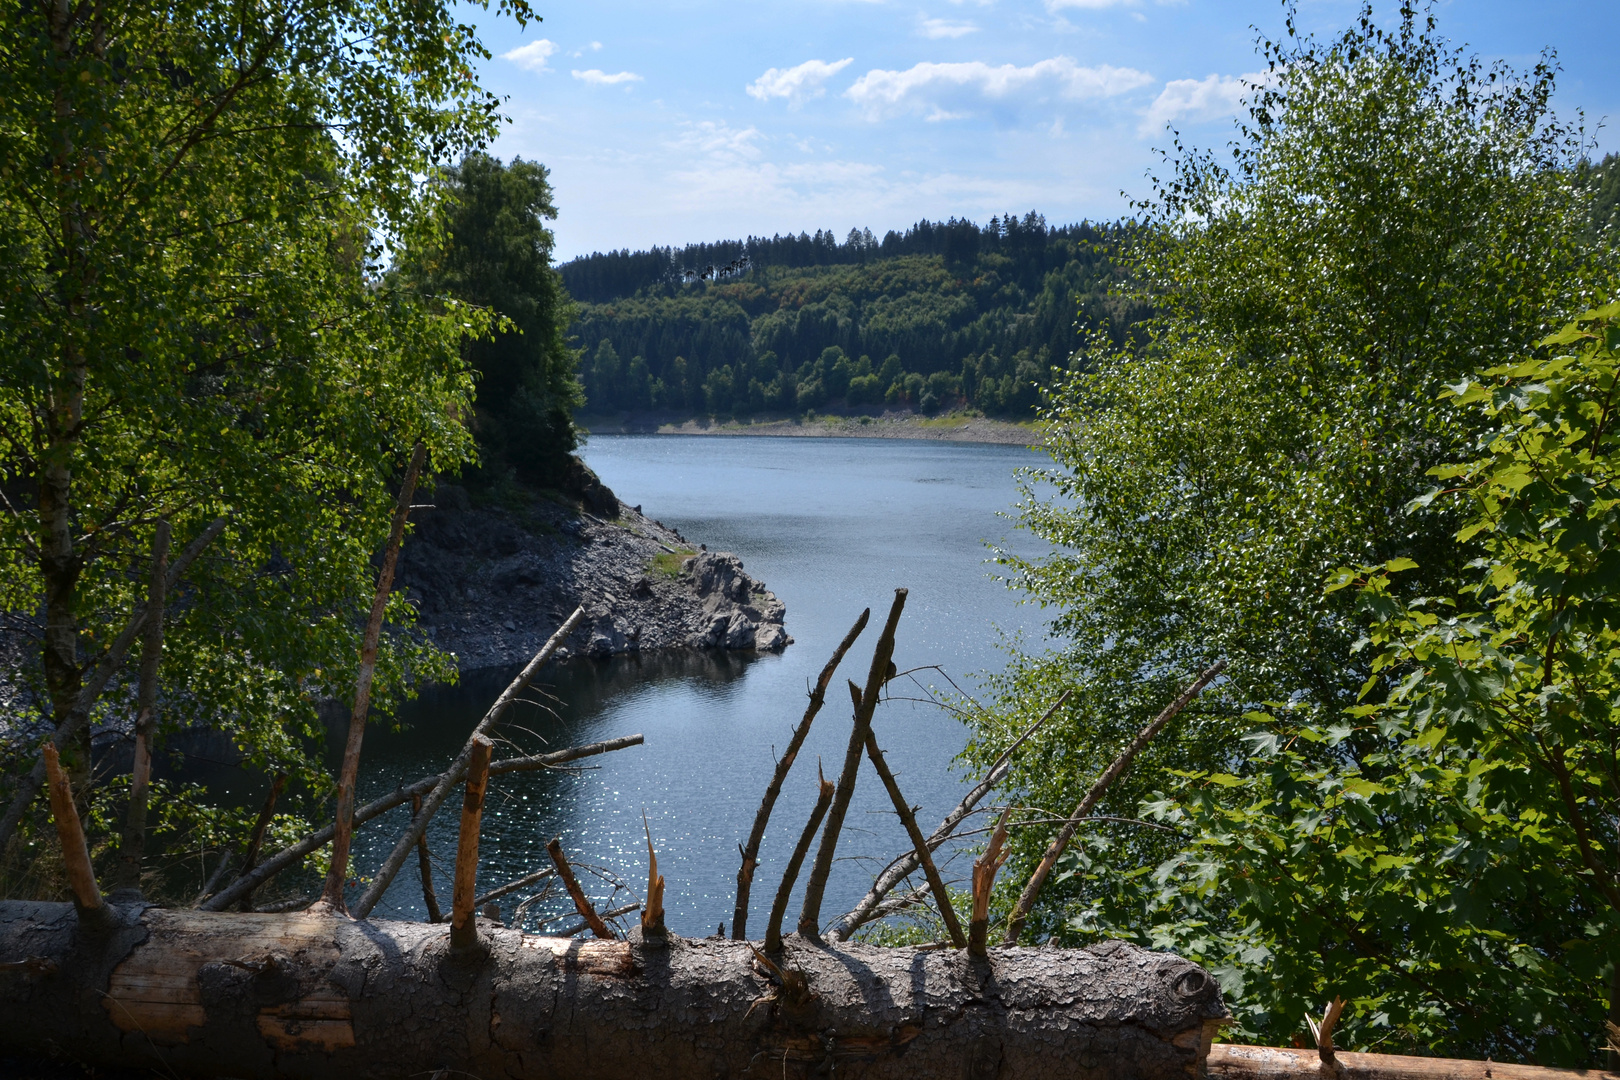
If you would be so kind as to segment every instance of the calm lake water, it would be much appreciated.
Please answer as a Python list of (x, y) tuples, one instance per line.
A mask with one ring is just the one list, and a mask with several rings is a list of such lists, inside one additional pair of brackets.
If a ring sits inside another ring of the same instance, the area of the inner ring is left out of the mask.
[[(911, 590), (896, 640), (899, 669), (938, 664), (968, 690), (976, 673), (1002, 666), (1001, 633), (1040, 634), (1041, 614), (992, 577), (985, 541), (1030, 545), (1002, 516), (1015, 501), (1014, 470), (1045, 460), (1016, 447), (889, 440), (597, 435), (583, 455), (620, 498), (714, 550), (730, 550), (786, 604), (791, 645), (782, 656), (661, 655), (563, 663), (546, 668), (530, 696), (538, 704), (516, 710), (507, 734), (525, 753), (642, 732), (646, 745), (586, 761), (591, 771), (509, 775), (491, 785), (481, 842), (481, 892), (549, 865), (543, 846), (556, 835), (574, 860), (621, 874), (630, 890), (617, 896), (603, 879), (585, 876), (587, 888), (604, 908), (641, 899), (646, 880), (645, 813), (666, 885), (667, 921), (680, 934), (705, 936), (731, 920), (739, 855), (775, 760), (803, 712), (808, 687), (863, 607), (872, 607), (872, 623), (846, 659), (772, 816), (752, 894), (750, 933), (760, 935), (785, 862), (814, 802), (816, 758), (836, 778), (847, 745), (851, 712), (843, 678), (863, 679), (895, 586)], [(457, 687), (433, 690), (403, 711), (401, 733), (367, 732), (362, 800), (443, 767), (513, 671), (468, 672)], [(880, 706), (873, 726), (925, 831), (961, 798), (964, 777), (952, 762), (967, 740), (964, 725), (936, 706), (897, 700)], [(874, 771), (864, 762), (822, 914), (827, 921), (847, 910), (869, 888), (874, 871), (908, 843)], [(446, 909), (458, 816), (448, 802), (430, 830), (440, 902)], [(422, 918), (420, 886), (413, 859), (388, 891), (378, 915)], [(403, 820), (363, 829), (356, 839), (357, 866), (375, 867)], [(524, 925), (572, 911), (561, 892), (533, 906)], [(891, 683), (894, 696), (922, 697), (920, 686)], [(530, 889), (501, 901), (507, 919)], [(948, 688), (938, 673), (922, 671), (920, 682)], [(960, 859), (948, 876), (965, 881), (968, 862)]]

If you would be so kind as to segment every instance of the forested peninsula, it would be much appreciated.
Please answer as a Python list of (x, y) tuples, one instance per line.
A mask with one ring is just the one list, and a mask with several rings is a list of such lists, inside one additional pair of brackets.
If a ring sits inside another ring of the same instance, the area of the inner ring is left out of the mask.
[(894, 413), (931, 415), (963, 409), (1008, 419), (1033, 419), (1040, 391), (1092, 335), (1121, 343), (1147, 309), (1121, 292), (1115, 256), (1130, 225), (1085, 223), (1055, 227), (1034, 211), (994, 217), (984, 225), (961, 219), (919, 223), (877, 238), (870, 229), (852, 229), (841, 243), (830, 230), (727, 242), (591, 254), (560, 265), (561, 280), (579, 307), (569, 331), (579, 352), (586, 422), (611, 420), (678, 424), (693, 417), (779, 419), (819, 412), (846, 415)]

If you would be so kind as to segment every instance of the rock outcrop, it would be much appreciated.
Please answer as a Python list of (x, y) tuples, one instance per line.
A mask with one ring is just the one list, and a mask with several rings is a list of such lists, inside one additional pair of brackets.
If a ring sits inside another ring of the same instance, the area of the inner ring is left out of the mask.
[[(433, 498), (436, 509), (419, 514), (417, 527), (402, 549), (398, 583), (418, 609), (420, 629), (440, 646), (456, 654), (463, 670), (516, 663), (527, 660), (577, 604), (585, 607), (587, 619), (567, 646), (569, 653), (596, 656), (677, 647), (778, 651), (792, 642), (784, 628), (785, 605), (749, 574), (735, 555), (695, 549), (678, 531), (642, 515), (639, 507), (623, 506), (600, 481), (582, 507), (530, 493), (514, 493), (498, 504), (473, 505), (463, 489), (441, 483)], [(609, 520), (590, 511), (589, 506), (618, 508), (617, 520)]]

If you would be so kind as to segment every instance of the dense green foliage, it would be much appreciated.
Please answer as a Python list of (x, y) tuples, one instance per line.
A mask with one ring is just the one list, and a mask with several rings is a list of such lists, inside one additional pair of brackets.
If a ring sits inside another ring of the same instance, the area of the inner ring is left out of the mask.
[[(1325, 726), (1283, 708), (1253, 715), (1253, 769), (1240, 775), (1196, 771), (1184, 777), (1194, 794), (1154, 806), (1159, 817), (1198, 838), (1159, 875), (1168, 888), (1159, 935), (1225, 967), (1245, 982), (1245, 999), (1265, 1007), (1337, 993), (1352, 1001), (1351, 1037), (1373, 1042), (1395, 1033), (1444, 1032), (1445, 1043), (1492, 1054), (1570, 1064), (1592, 1061), (1620, 958), (1620, 726), (1613, 707), (1620, 687), (1620, 571), (1619, 304), (1610, 304), (1548, 340), (1551, 350), (1458, 383), (1447, 396), (1490, 426), (1478, 460), (1432, 470), (1447, 487), (1418, 499), (1413, 512), (1454, 501), (1469, 518), (1457, 537), (1480, 550), (1456, 594), (1401, 602), (1393, 582), (1416, 569), (1409, 559), (1339, 573), (1330, 589), (1357, 596), (1370, 627), (1361, 647), (1390, 693)], [(1206, 900), (1231, 911), (1202, 912)]]
[[(37, 690), (32, 702), (46, 729), (70, 723), (83, 678), (141, 602), (157, 522), (172, 521), (177, 550), (217, 516), (229, 524), (173, 596), (161, 673), (166, 727), (198, 722), (229, 736), (255, 764), (295, 771), (319, 789), (317, 698), (352, 693), (360, 626), (374, 587), (373, 555), (387, 534), (398, 468), (416, 440), (427, 443), (434, 470), (454, 469), (473, 449), (460, 417), (470, 406), (473, 381), (461, 357), (461, 339), (488, 319), (456, 303), (430, 306), (382, 273), (386, 248), (431, 243), (435, 189), (420, 182), (443, 158), (480, 146), (498, 122), (470, 67), (484, 50), (445, 5), (313, 0), (254, 6), (201, 1), (160, 7), (26, 4), (0, 30), (0, 481), (9, 509), (0, 519), (0, 602), (33, 652), (19, 676)], [(374, 696), (384, 707), (415, 675), (449, 676), (448, 658), (397, 636), (383, 650)], [(408, 626), (412, 610), (398, 597), (388, 616)], [(115, 695), (100, 715), (128, 707)]]
[[(1179, 151), (1126, 257), (1133, 285), (1157, 307), (1141, 349), (1096, 342), (1045, 409), (1055, 466), (1030, 475), (1021, 520), (1056, 549), (1048, 558), (1003, 558), (1015, 582), (1052, 610), (1060, 649), (1014, 656), (978, 726), (970, 757), (988, 760), (1066, 686), (1075, 689), (1064, 723), (1045, 730), (1017, 767), (1023, 799), (1063, 814), (1132, 734), (1215, 658), (1231, 667), (1109, 794), (1097, 812), (1132, 819), (1145, 803), (1162, 821), (1134, 827), (1087, 827), (1030, 922), (1036, 934), (1072, 940), (1102, 933), (1175, 944), (1219, 969), (1247, 1036), (1289, 1042), (1304, 1012), (1337, 993), (1357, 998), (1348, 1043), (1571, 1061), (1591, 1056), (1609, 959), (1589, 950), (1579, 962), (1529, 963), (1579, 924), (1574, 907), (1504, 901), (1475, 924), (1478, 899), (1436, 913), (1423, 878), (1445, 875), (1446, 833), (1399, 783), (1404, 732), (1346, 720), (1346, 709), (1389, 699), (1398, 672), (1356, 645), (1372, 618), (1351, 591), (1323, 589), (1336, 567), (1406, 561), (1412, 568), (1386, 583), (1389, 604), (1457, 594), (1483, 550), (1477, 536), (1456, 537), (1470, 509), (1451, 500), (1406, 513), (1432, 484), (1432, 468), (1468, 459), (1496, 419), (1440, 400), (1444, 387), (1522, 351), (1600, 296), (1608, 263), (1589, 226), (1590, 197), (1574, 176), (1580, 138), (1550, 117), (1551, 68), (1487, 70), (1448, 48), (1411, 9), (1392, 32), (1363, 19), (1337, 40), (1264, 42), (1270, 81), (1256, 89), (1229, 168), (1208, 155)], [(1296, 815), (1329, 847), (1386, 828), (1407, 838), (1407, 891), (1382, 898), (1292, 830)], [(1372, 814), (1317, 775), (1354, 765), (1360, 782), (1393, 786)], [(1266, 702), (1291, 725), (1287, 738), (1246, 739)], [(1263, 852), (1229, 875), (1209, 868), (1249, 836)], [(1051, 830), (1023, 830), (1011, 865), (1031, 867)], [(1508, 980), (1480, 974), (1488, 963), (1511, 963), (1522, 990), (1490, 996)], [(1223, 791), (1273, 776), (1277, 798)], [(1544, 1029), (1561, 1008), (1579, 1025), (1562, 1034)]]
[[(574, 295), (598, 299), (582, 304), (573, 331), (585, 354), (582, 369), (589, 411), (655, 410), (688, 414), (793, 414), (815, 409), (878, 411), (891, 408), (927, 411), (965, 405), (991, 413), (1028, 415), (1038, 402), (1038, 391), (1081, 345), (1083, 332), (1106, 326), (1119, 336), (1142, 314), (1140, 306), (1108, 295), (1116, 280), (1112, 256), (1123, 230), (1085, 225), (1051, 228), (1034, 213), (995, 219), (984, 228), (967, 221), (922, 222), (903, 234), (891, 232), (879, 243), (866, 231), (838, 245), (828, 233), (671, 250), (588, 256), (560, 268)], [(635, 295), (601, 299), (607, 288), (632, 286)], [(736, 272), (698, 276), (726, 259)]]
[(555, 485), (568, 455), (578, 445), (571, 415), (581, 400), (574, 355), (563, 335), (575, 311), (551, 262), (554, 236), (544, 222), (557, 217), (546, 168), (518, 157), (508, 165), (479, 152), (443, 174), (443, 193), (448, 204), (445, 236), (431, 252), (410, 252), (404, 273), (428, 290), (490, 309), (508, 322), (490, 338), (469, 338), (466, 356), (478, 376), (475, 431), (483, 468), (508, 467), (526, 481)]

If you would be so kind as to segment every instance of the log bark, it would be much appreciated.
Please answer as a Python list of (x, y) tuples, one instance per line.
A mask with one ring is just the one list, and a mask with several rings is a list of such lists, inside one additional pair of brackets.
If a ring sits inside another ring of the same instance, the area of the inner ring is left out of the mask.
[(993, 948), (983, 962), (954, 951), (816, 945), (791, 937), (776, 962), (805, 977), (809, 999), (793, 1007), (757, 969), (751, 944), (721, 940), (575, 941), (480, 926), (480, 949), (453, 955), (446, 926), (384, 921), (360, 922), (315, 915), (214, 914), (110, 904), (113, 917), (101, 930), (81, 925), (68, 903), (0, 902), (0, 963), (25, 965), (0, 977), (0, 1047), (30, 1055), (65, 1049), (85, 1063), (250, 1078), (352, 1079), (363, 1076), (471, 1075), (512, 1079), (658, 1077), (666, 1080), (846, 1076), (875, 1080), (962, 1078), (1191, 1080), (1200, 1075), (1212, 1034), (1227, 1015), (1212, 977), (1186, 960), (1116, 942), (1083, 950)]
[[(1342, 1080), (1620, 1080), (1620, 1073), (1591, 1070), (1570, 1070), (1472, 1060), (1352, 1053), (1339, 1050), (1335, 1054), (1338, 1077)], [(1219, 1044), (1211, 1046), (1207, 1066), (1208, 1076), (1220, 1080), (1319, 1080), (1327, 1077), (1316, 1049), (1275, 1048)]]

